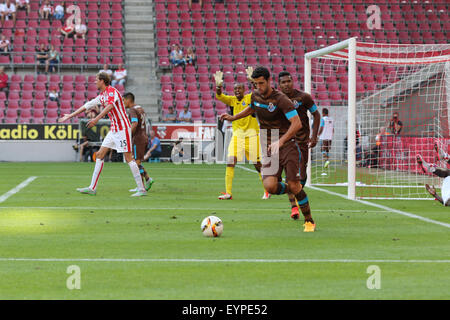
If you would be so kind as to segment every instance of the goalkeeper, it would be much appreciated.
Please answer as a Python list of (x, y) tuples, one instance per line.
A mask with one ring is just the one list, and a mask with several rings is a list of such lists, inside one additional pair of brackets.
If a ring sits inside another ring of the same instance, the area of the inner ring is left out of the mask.
[[(445, 206), (450, 206), (450, 170), (445, 168), (438, 167), (436, 164), (430, 163), (425, 162), (419, 153), (416, 157), (416, 161), (424, 173), (431, 173), (442, 178), (444, 178), (441, 189), (442, 197), (438, 194), (434, 186), (432, 186), (425, 184), (426, 190), (438, 201)], [(437, 159), (440, 161), (444, 161), (448, 164), (450, 164), (450, 156), (443, 150), (439, 146), (435, 141), (434, 148), (437, 154)]]
[[(253, 162), (255, 167), (259, 173), (261, 169), (260, 156), (259, 125), (256, 119), (252, 116), (248, 116), (232, 123), (233, 134), (228, 147), (228, 154), (225, 180), (226, 192), (217, 198), (221, 200), (232, 200), (232, 184), (234, 176), (234, 169), (237, 161), (242, 161), (244, 154), (249, 161)], [(245, 94), (245, 88), (244, 84), (238, 83), (234, 85), (234, 96), (226, 95), (222, 93), (223, 77), (223, 72), (217, 71), (214, 75), (216, 86), (216, 98), (230, 107), (232, 115), (237, 114), (248, 107), (251, 102), (251, 93)], [(246, 72), (251, 75), (253, 71), (253, 67), (248, 67)], [(267, 199), (271, 196), (265, 190), (263, 199)]]

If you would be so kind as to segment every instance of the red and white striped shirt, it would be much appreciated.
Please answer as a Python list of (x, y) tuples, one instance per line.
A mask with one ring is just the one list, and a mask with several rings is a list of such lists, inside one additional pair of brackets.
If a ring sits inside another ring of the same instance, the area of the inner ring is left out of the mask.
[(104, 108), (113, 103), (114, 107), (108, 114), (111, 121), (111, 131), (116, 132), (124, 130), (130, 130), (131, 126), (130, 121), (127, 115), (125, 106), (121, 95), (118, 90), (111, 86), (108, 86), (104, 91), (99, 94), (96, 98), (86, 103), (84, 107), (88, 110), (96, 106), (96, 105), (100, 105)]

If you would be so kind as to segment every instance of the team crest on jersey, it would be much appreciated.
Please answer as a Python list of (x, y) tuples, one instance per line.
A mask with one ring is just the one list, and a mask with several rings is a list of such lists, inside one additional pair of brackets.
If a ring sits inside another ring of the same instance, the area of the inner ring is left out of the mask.
[(243, 101), (242, 104), (244, 107), (246, 105), (245, 101)]
[(268, 108), (267, 108), (269, 112), (273, 112), (275, 109), (276, 107), (272, 104), (274, 103), (269, 103)]
[(293, 100), (294, 107), (297, 109), (299, 106), (299, 102), (295, 100)]
[(113, 91), (112, 93), (111, 91), (109, 94), (110, 97), (113, 97), (114, 95)]

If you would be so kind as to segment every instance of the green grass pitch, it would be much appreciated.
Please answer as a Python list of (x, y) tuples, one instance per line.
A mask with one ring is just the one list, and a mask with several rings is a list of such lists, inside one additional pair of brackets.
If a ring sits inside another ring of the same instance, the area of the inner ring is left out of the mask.
[[(306, 189), (317, 226), (316, 233), (303, 233), (302, 222), (290, 220), (290, 207), (286, 196), (274, 196), (269, 200), (261, 200), (263, 190), (257, 174), (236, 167), (232, 201), (220, 201), (216, 198), (224, 188), (225, 167), (221, 165), (202, 165), (146, 164), (146, 169), (156, 181), (147, 197), (131, 198), (128, 189), (136, 187), (129, 169), (124, 163), (105, 163), (96, 196), (81, 195), (74, 190), (89, 185), (93, 168), (93, 163), (0, 163), (0, 197), (31, 176), (38, 177), (27, 186), (0, 203), (0, 299), (345, 299), (448, 299), (450, 295), (450, 236), (448, 227), (426, 222), (345, 199), (316, 190)], [(449, 209), (433, 201), (373, 201), (380, 204), (445, 223), (450, 223)], [(212, 214), (219, 216), (224, 221), (224, 232), (221, 238), (204, 238), (200, 230), (202, 218)], [(81, 289), (68, 290), (67, 285), (67, 268), (72, 265), (79, 266)], [(367, 289), (367, 268), (372, 265), (379, 266), (381, 289)], [(337, 188), (332, 191), (346, 192)]]

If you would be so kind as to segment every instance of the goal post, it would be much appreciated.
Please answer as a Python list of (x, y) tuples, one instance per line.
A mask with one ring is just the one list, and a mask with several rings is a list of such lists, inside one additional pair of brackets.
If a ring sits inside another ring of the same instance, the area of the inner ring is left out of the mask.
[[(446, 151), (450, 140), (449, 128), (450, 116), (448, 109), (450, 105), (450, 44), (422, 44), (418, 45), (382, 44), (357, 42), (355, 37), (315, 51), (306, 53), (304, 61), (305, 79), (304, 87), (306, 92), (311, 93), (320, 110), (325, 107), (329, 110), (334, 122), (334, 132), (329, 155), (329, 165), (325, 168), (320, 145), (313, 149), (310, 154), (307, 185), (334, 186), (345, 188), (349, 199), (363, 198), (370, 199), (430, 199), (424, 188), (424, 183), (431, 183), (439, 187), (439, 179), (428, 174), (424, 174), (416, 164), (416, 154), (420, 153), (427, 162), (433, 162), (446, 167), (446, 163), (436, 160), (434, 148), (435, 143)], [(398, 118), (391, 118), (394, 113), (398, 113)], [(400, 133), (395, 132), (400, 127)]]

